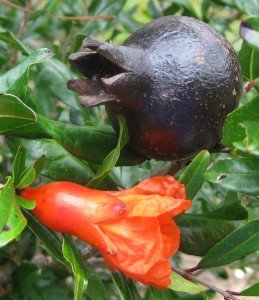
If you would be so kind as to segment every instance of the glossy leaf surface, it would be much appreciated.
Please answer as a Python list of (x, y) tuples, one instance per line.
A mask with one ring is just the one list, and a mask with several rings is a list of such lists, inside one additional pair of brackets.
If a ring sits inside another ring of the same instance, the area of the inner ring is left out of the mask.
[(87, 294), (91, 299), (96, 300), (102, 300), (105, 295), (105, 288), (97, 274), (92, 271), (87, 265), (79, 250), (73, 245), (71, 237), (67, 235), (64, 235), (62, 250), (65, 257), (68, 260), (72, 267), (74, 276), (76, 276), (75, 285), (75, 295), (78, 300), (82, 299), (85, 289)]
[(259, 282), (257, 282), (257, 283), (248, 288), (244, 290), (240, 293), (243, 296), (259, 296)]
[(10, 216), (15, 200), (15, 193), (13, 185), (13, 181), (11, 177), (9, 177), (6, 183), (2, 189), (0, 191), (0, 233), (3, 231), (7, 230), (9, 228), (5, 228), (7, 222)]
[[(53, 56), (53, 54), (50, 50), (46, 48), (42, 48), (34, 51), (24, 60), (19, 64), (15, 67), (11, 69), (7, 72), (0, 76), (0, 95), (1, 93), (5, 93), (20, 79), (21, 79), (24, 74), (26, 74), (33, 65), (40, 63)], [(24, 81), (19, 83), (24, 84)]]
[(258, 186), (259, 178), (258, 167), (259, 163), (259, 159), (239, 157), (237, 158), (233, 158), (217, 161), (210, 170), (205, 173), (206, 180), (220, 184), (223, 187), (230, 190), (242, 192), (250, 195), (259, 196), (259, 184)]
[(183, 278), (183, 277), (174, 272), (172, 272), (171, 277), (171, 283), (169, 287), (168, 288), (173, 290), (175, 291), (191, 293), (200, 292), (205, 290), (205, 287), (195, 283)]
[(3, 230), (0, 234), (0, 247), (4, 246), (19, 236), (24, 229), (27, 223), (27, 221), (23, 215), (19, 206), (18, 202), (14, 201), (14, 202), (11, 209), (9, 217), (5, 226)]
[(235, 230), (229, 235), (213, 247), (203, 258), (199, 263), (197, 267), (204, 268), (208, 268), (220, 266), (228, 264), (242, 257), (259, 249), (259, 233), (258, 229), (259, 223), (259, 219), (256, 219)]
[(197, 155), (193, 161), (191, 163), (184, 171), (179, 180), (181, 183), (185, 184), (186, 188), (187, 198), (189, 199), (193, 199), (196, 194), (201, 187), (204, 181), (204, 174), (210, 163), (210, 156), (208, 151), (203, 151), (198, 155)]

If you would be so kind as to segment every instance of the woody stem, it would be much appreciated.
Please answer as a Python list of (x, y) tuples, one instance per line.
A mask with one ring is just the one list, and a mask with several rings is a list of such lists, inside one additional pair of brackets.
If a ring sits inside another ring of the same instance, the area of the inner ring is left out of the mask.
[(204, 286), (209, 289), (214, 291), (217, 293), (221, 294), (224, 298), (224, 299), (241, 300), (233, 295), (235, 293), (235, 295), (239, 295), (239, 293), (234, 292), (233, 293), (229, 291), (224, 291), (194, 276), (188, 272), (186, 271), (181, 270), (173, 266), (172, 265), (172, 270), (184, 278), (190, 281), (198, 283)]

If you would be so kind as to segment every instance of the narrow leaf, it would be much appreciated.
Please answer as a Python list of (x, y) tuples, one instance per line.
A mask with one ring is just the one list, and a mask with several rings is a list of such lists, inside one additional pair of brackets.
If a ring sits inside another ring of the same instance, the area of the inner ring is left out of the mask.
[(28, 55), (29, 55), (31, 51), (21, 42), (17, 39), (11, 31), (3, 29), (0, 29), (0, 40), (1, 40), (6, 43), (6, 44), (12, 48), (17, 49), (15, 50), (20, 50), (23, 54)]
[(0, 134), (5, 134), (6, 132), (16, 130), (21, 127), (25, 127), (29, 125), (34, 124), (37, 120), (37, 118), (34, 112), (27, 106), (17, 97), (13, 95), (6, 94), (4, 95), (0, 95), (0, 103), (1, 101), (0, 110)]
[(8, 177), (7, 181), (2, 190), (0, 190), (0, 233), (7, 228), (5, 228), (5, 226), (10, 216), (12, 208), (14, 204), (15, 198), (15, 192), (13, 184), (13, 181), (11, 177)]
[(152, 296), (152, 300), (167, 300), (171, 299), (176, 300), (188, 300), (178, 297), (174, 291), (170, 289), (167, 289), (159, 290), (155, 288), (151, 287)]
[(184, 214), (174, 218), (179, 228), (181, 233), (181, 237), (180, 250), (187, 254), (201, 256), (205, 255), (213, 246), (227, 236), (233, 231), (244, 224), (246, 222), (242, 220), (234, 220), (218, 219), (214, 216), (212, 216), (204, 214)]
[[(111, 0), (107, 1), (105, 0), (101, 0), (99, 1), (92, 1), (90, 6), (89, 9), (89, 15), (113, 15), (117, 16), (122, 9), (126, 2), (126, 0)], [(99, 32), (108, 26), (108, 24), (112, 21), (110, 20), (99, 20), (97, 21), (88, 21), (86, 25), (83, 27), (82, 32), (89, 35), (93, 35), (94, 33)]]
[(45, 155), (43, 155), (37, 159), (33, 162), (33, 167), (35, 170), (35, 177), (39, 176), (42, 171), (43, 171), (46, 159)]
[(236, 148), (235, 151), (240, 154), (246, 156), (254, 156), (259, 158), (259, 123), (257, 122), (251, 122), (247, 121), (242, 123), (238, 126), (242, 126), (245, 130), (246, 135), (243, 141), (241, 142), (238, 141), (233, 143), (234, 147)]
[(71, 265), (75, 279), (75, 288), (76, 292), (75, 299), (82, 299), (85, 289), (87, 295), (94, 300), (103, 300), (106, 293), (105, 288), (97, 274), (88, 267), (79, 249), (74, 246), (72, 239), (69, 235), (64, 235), (62, 250), (64, 256)]
[(22, 189), (28, 187), (35, 181), (36, 175), (35, 169), (33, 165), (29, 165), (31, 166), (27, 167), (21, 175), (20, 179), (16, 187), (18, 189)]
[(259, 72), (258, 68), (259, 66), (259, 62), (258, 57), (259, 59), (259, 49), (254, 48), (249, 45), (244, 41), (242, 44), (241, 49), (238, 54), (238, 58), (241, 65), (242, 73), (243, 77), (247, 80), (251, 81), (251, 82), (255, 79), (259, 77)]
[[(258, 122), (259, 116), (259, 97), (258, 95), (255, 97), (250, 101), (246, 104), (228, 115), (226, 125), (224, 129), (224, 136), (223, 141), (224, 145), (225, 145), (233, 149), (234, 149), (234, 145), (232, 145), (236, 142), (243, 142), (246, 136), (245, 128), (238, 125), (244, 122)], [(259, 69), (259, 64), (258, 66), (258, 71)]]
[(126, 121), (125, 118), (121, 117), (119, 118), (120, 132), (118, 142), (116, 148), (111, 151), (104, 159), (102, 164), (99, 168), (96, 175), (87, 185), (89, 187), (93, 187), (99, 184), (108, 173), (110, 171), (115, 167), (118, 160), (120, 156), (121, 151), (128, 141), (128, 133), (126, 125)]
[(81, 108), (78, 101), (78, 95), (75, 93), (67, 89), (66, 86), (68, 80), (75, 77), (74, 73), (72, 73), (71, 69), (63, 62), (53, 58), (49, 60), (47, 64), (41, 64), (37, 66), (38, 70), (37, 75), (37, 84), (42, 88), (46, 89), (56, 98), (63, 102), (70, 107), (77, 108)]
[(171, 284), (167, 287), (170, 289), (174, 290), (174, 291), (190, 293), (195, 293), (200, 292), (205, 290), (205, 287), (195, 283), (183, 278), (183, 277), (178, 274), (174, 272), (172, 272), (171, 277)]
[(246, 289), (241, 292), (240, 295), (245, 296), (259, 296), (259, 282), (257, 282), (257, 283)]
[(228, 264), (242, 257), (259, 249), (259, 233), (258, 229), (259, 225), (259, 218), (252, 221), (237, 229), (221, 241), (214, 246), (204, 257), (199, 263), (197, 267), (204, 268), (208, 268), (220, 266)]
[(31, 201), (26, 200), (23, 198), (17, 195), (16, 196), (16, 200), (22, 208), (28, 209), (30, 210), (35, 208), (36, 206), (36, 201), (33, 201), (29, 200)]
[(118, 296), (120, 300), (140, 300), (142, 299), (139, 294), (137, 290), (135, 285), (134, 285), (133, 281), (125, 277), (126, 276), (119, 271), (115, 272), (117, 273), (112, 273), (112, 277)]
[(258, 186), (259, 178), (259, 158), (248, 158), (238, 157), (229, 159), (217, 161), (210, 170), (205, 173), (205, 177), (208, 181), (220, 184), (223, 187), (230, 190), (242, 192), (250, 195), (259, 196), (259, 184)]
[(248, 212), (245, 206), (240, 200), (236, 200), (238, 201), (232, 202), (229, 204), (226, 203), (225, 205), (219, 208), (209, 212), (203, 214), (199, 214), (200, 217), (221, 220), (247, 220), (248, 218)]
[[(8, 146), (12, 153), (15, 153), (19, 145), (23, 144), (25, 148), (27, 153), (26, 160), (27, 165), (34, 164), (36, 167), (35, 171), (38, 173), (40, 169), (37, 159), (40, 157), (45, 157), (44, 162), (44, 168), (41, 172), (41, 176), (42, 175), (53, 180), (72, 181), (84, 185), (91, 179), (95, 176), (94, 172), (88, 163), (77, 158), (64, 149), (59, 143), (52, 139), (38, 139), (32, 140), (10, 137), (7, 140)], [(39, 164), (43, 164), (43, 160), (39, 159)]]
[(74, 299), (77, 300), (81, 300), (87, 287), (88, 283), (88, 281), (86, 277), (85, 279), (84, 273), (77, 258), (78, 253), (75, 253), (75, 248), (73, 244), (72, 239), (68, 236), (64, 235), (63, 243), (62, 247), (62, 251), (64, 255), (64, 256), (71, 265), (74, 276)]
[[(38, 120), (38, 124), (43, 131), (61, 144), (64, 148), (77, 157), (98, 165), (102, 163), (103, 159), (115, 148), (118, 142), (118, 138), (116, 134), (110, 126), (78, 126), (61, 122), (54, 121), (43, 117), (37, 114)], [(144, 161), (145, 157), (138, 155), (126, 146), (121, 153), (118, 164), (129, 165), (133, 165), (138, 164)]]
[(14, 201), (8, 220), (3, 230), (0, 234), (0, 247), (4, 246), (19, 236), (25, 227), (27, 222), (21, 211), (20, 207), (18, 203), (19, 202)]
[(29, 68), (35, 64), (37, 64), (44, 61), (52, 56), (53, 56), (53, 54), (49, 49), (45, 48), (41, 48), (32, 52), (28, 57), (15, 67), (11, 69), (7, 72), (0, 76), (0, 94), (6, 93), (16, 81), (17, 81), (27, 72), (28, 72)]
[(25, 164), (26, 152), (25, 148), (23, 146), (19, 146), (18, 150), (15, 157), (13, 167), (13, 180), (15, 185), (17, 184), (21, 176), (21, 175), (25, 168)]
[(194, 197), (201, 187), (204, 181), (204, 174), (208, 167), (210, 163), (210, 157), (209, 152), (204, 150), (198, 154), (192, 162), (184, 171), (179, 180), (181, 183), (185, 184), (187, 196), (188, 199), (193, 199)]
[(64, 258), (62, 252), (62, 244), (61, 240), (60, 235), (44, 226), (43, 224), (39, 222), (37, 218), (30, 212), (24, 209), (24, 213), (27, 219), (28, 225), (28, 226), (33, 233), (43, 242), (44, 247), (48, 253), (58, 261), (66, 266), (68, 266), (67, 262)]

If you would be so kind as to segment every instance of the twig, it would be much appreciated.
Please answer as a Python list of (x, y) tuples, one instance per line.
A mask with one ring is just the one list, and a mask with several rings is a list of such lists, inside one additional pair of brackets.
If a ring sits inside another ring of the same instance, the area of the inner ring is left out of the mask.
[[(79, 21), (98, 20), (111, 20), (115, 18), (115, 16), (113, 15), (94, 16), (58, 16), (45, 13), (44, 16), (51, 18), (63, 20)], [(25, 7), (23, 7), (15, 4), (7, 0), (0, 0), (0, 4), (1, 2), (4, 4), (8, 6), (24, 12), (32, 14), (38, 12)]]
[(184, 278), (190, 281), (198, 283), (213, 291), (214, 291), (220, 294), (225, 298), (223, 299), (239, 300), (241, 300), (233, 295), (237, 295), (236, 296), (240, 295), (239, 293), (230, 291), (229, 290), (225, 291), (222, 290), (194, 276), (188, 272), (181, 270), (173, 266), (172, 269), (174, 272), (180, 275)]
[(255, 84), (259, 82), (259, 78), (254, 79), (253, 81), (249, 81), (249, 82), (245, 84), (243, 92), (243, 95), (250, 91), (254, 86)]

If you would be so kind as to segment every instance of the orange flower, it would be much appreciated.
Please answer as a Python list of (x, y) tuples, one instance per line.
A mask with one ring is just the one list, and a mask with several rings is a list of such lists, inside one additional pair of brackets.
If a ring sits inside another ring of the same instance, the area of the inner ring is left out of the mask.
[(49, 227), (59, 232), (72, 234), (99, 249), (107, 263), (112, 271), (121, 270), (125, 275), (146, 285), (150, 285), (160, 288), (166, 288), (170, 283), (171, 266), (168, 259), (175, 254), (179, 247), (180, 239), (179, 230), (172, 218), (190, 207), (191, 201), (186, 199), (184, 186), (170, 176), (162, 176), (144, 180), (133, 188), (120, 191), (99, 191), (87, 188), (68, 182), (54, 182), (38, 188), (30, 188), (24, 189), (20, 192), (21, 196), (29, 200), (36, 200), (36, 206), (34, 213), (40, 221)]

